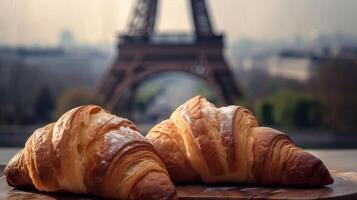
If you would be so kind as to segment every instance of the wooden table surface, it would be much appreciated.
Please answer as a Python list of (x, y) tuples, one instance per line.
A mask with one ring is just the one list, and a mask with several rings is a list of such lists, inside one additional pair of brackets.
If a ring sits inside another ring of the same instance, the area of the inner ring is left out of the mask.
[[(325, 164), (333, 173), (335, 181), (334, 185), (314, 190), (306, 190), (294, 189), (288, 190), (276, 188), (260, 188), (248, 187), (245, 189), (239, 188), (233, 188), (219, 187), (191, 186), (181, 186), (177, 188), (180, 199), (205, 199), (209, 196), (215, 197), (219, 196), (219, 198), (211, 198), (214, 199), (220, 199), (224, 197), (227, 199), (236, 199), (232, 197), (244, 197), (243, 200), (247, 197), (260, 197), (261, 194), (264, 198), (271, 199), (318, 199), (323, 196), (327, 199), (350, 199), (351, 196), (347, 197), (343, 197), (343, 195), (353, 193), (353, 199), (357, 198), (357, 149), (354, 150), (307, 150), (311, 153), (322, 160)], [(12, 155), (16, 153), (19, 149), (0, 149), (0, 179), (2, 178), (3, 186), (8, 187), (3, 176), (1, 177), (3, 174), (4, 164), (6, 164)], [(27, 194), (22, 191), (12, 191), (8, 194), (9, 189), (4, 188), (2, 192), (6, 199), (20, 199), (29, 194), (35, 198), (52, 199), (40, 194), (32, 193)], [(8, 198), (9, 196), (14, 195), (20, 198)], [(66, 199), (73, 199), (72, 197), (70, 198), (63, 198)], [(253, 194), (249, 194), (250, 191)], [(342, 171), (341, 173), (337, 171)]]

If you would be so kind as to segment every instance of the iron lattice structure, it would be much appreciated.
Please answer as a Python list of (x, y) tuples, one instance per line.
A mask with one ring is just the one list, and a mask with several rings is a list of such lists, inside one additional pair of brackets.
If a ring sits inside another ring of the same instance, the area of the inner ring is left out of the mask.
[(233, 104), (241, 95), (238, 85), (231, 72), (223, 55), (223, 35), (218, 35), (214, 33), (206, 4), (204, 0), (190, 0), (192, 11), (192, 17), (195, 30), (193, 37), (188, 37), (184, 35), (171, 34), (158, 36), (154, 32), (158, 1), (156, 0), (138, 0), (135, 6), (133, 14), (130, 21), (127, 33), (119, 36), (118, 49), (118, 53), (117, 57), (110, 68), (105, 73), (97, 87), (97, 91), (104, 99), (107, 108), (115, 112), (117, 110), (131, 110), (124, 102), (130, 101), (133, 97), (139, 84), (144, 80), (151, 76), (162, 72), (175, 71), (179, 71), (192, 74), (206, 81), (218, 98), (221, 104)]

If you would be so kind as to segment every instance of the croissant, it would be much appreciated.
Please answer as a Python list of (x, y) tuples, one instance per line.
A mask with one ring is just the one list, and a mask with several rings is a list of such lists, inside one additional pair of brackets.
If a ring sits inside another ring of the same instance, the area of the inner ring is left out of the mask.
[(15, 187), (34, 187), (40, 191), (53, 192), (69, 192), (94, 195), (105, 198), (116, 199), (176, 199), (175, 187), (171, 181), (164, 164), (147, 139), (140, 134), (134, 124), (129, 120), (110, 114), (99, 106), (88, 105), (72, 109), (60, 117), (57, 122), (49, 124), (35, 131), (26, 142), (25, 147), (12, 158), (6, 167), (5, 173), (8, 184)]
[(213, 183), (244, 183), (267, 186), (319, 186), (334, 183), (329, 172), (321, 161), (312, 155), (295, 146), (288, 136), (274, 129), (265, 127), (259, 127), (256, 119), (250, 111), (240, 106), (232, 106), (217, 108), (202, 96), (196, 96), (177, 108), (168, 119), (163, 121), (152, 128), (147, 136), (161, 156), (174, 183), (192, 183), (196, 182)]

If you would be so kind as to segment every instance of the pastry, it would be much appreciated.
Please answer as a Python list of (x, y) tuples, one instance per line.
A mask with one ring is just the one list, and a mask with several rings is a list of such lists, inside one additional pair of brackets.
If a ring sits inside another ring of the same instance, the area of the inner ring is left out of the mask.
[(6, 167), (5, 173), (8, 184), (13, 187), (32, 188), (47, 192), (69, 192), (94, 195), (105, 198), (116, 199), (176, 199), (175, 187), (171, 181), (164, 164), (147, 139), (140, 135), (139, 131), (131, 121), (111, 114), (98, 106), (88, 105), (75, 108), (62, 115), (56, 122), (47, 125), (35, 131), (26, 142), (25, 147), (12, 158)]
[(175, 110), (170, 117), (153, 127), (147, 136), (165, 163), (173, 182), (177, 184), (202, 182), (207, 183), (245, 183), (266, 186), (319, 186), (333, 183), (333, 179), (321, 160), (293, 144), (292, 140), (285, 134), (277, 130), (266, 127), (260, 127), (256, 119), (249, 110), (240, 106), (231, 106), (218, 108), (200, 95), (189, 100)]

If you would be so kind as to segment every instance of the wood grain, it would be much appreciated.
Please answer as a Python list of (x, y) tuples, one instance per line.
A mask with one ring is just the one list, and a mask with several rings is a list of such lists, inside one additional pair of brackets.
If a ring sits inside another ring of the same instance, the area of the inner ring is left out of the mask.
[(300, 199), (304, 200), (317, 199), (357, 199), (357, 172), (348, 171), (350, 172), (342, 171), (330, 170), (334, 178), (335, 182), (334, 184), (324, 187), (307, 189), (305, 188), (288, 188), (278, 187), (274, 188), (258, 187), (236, 186), (230, 186), (228, 185), (215, 187), (198, 185), (184, 186), (177, 186), (178, 196), (182, 199), (231, 199), (229, 200), (238, 199)]
[[(318, 188), (309, 189), (299, 188), (281, 188), (283, 187), (271, 188), (224, 185), (217, 186), (197, 185), (176, 186), (179, 198), (184, 200), (193, 199), (208, 199), (212, 200), (217, 199), (227, 199), (231, 200), (236, 199), (236, 200), (243, 199), (301, 199), (305, 200), (312, 199), (357, 199), (357, 172), (352, 171), (330, 170), (335, 180), (335, 183), (329, 186)], [(90, 199), (97, 199), (97, 198), (86, 196), (70, 194), (51, 194), (43, 193), (33, 190), (21, 190), (12, 188), (7, 185), (5, 177), (3, 175), (0, 179), (0, 199), (12, 200), (15, 199), (42, 199), (46, 200), (59, 199), (69, 200)]]

